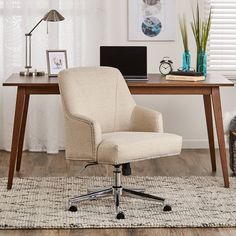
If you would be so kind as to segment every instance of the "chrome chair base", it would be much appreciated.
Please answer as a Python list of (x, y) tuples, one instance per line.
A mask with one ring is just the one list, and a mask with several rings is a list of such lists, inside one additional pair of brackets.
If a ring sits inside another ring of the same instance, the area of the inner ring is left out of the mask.
[[(113, 195), (114, 196), (116, 211), (116, 218), (119, 219), (125, 219), (125, 217), (124, 213), (119, 210), (120, 202), (120, 198), (122, 195), (136, 198), (140, 198), (145, 200), (156, 201), (160, 202), (164, 204), (165, 200), (166, 199), (156, 196), (145, 193), (145, 189), (139, 188), (133, 189), (129, 189), (121, 186), (121, 171), (120, 166), (115, 166), (114, 175), (115, 173), (115, 182), (114, 186), (109, 187), (102, 189), (92, 190), (88, 190), (88, 193), (80, 196), (76, 196), (72, 198), (69, 199), (69, 211), (74, 212), (78, 211), (77, 210), (77, 204), (83, 201), (92, 200)], [(164, 205), (163, 211), (170, 211), (172, 210), (170, 205)]]

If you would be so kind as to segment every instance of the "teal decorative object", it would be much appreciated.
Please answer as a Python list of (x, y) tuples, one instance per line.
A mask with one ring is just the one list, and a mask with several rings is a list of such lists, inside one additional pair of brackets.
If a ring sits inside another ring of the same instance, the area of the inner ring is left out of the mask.
[(207, 74), (207, 56), (206, 54), (202, 49), (198, 55), (197, 67), (197, 71), (203, 73), (206, 78)]
[(185, 73), (186, 72), (190, 70), (191, 60), (191, 56), (189, 50), (185, 50), (183, 54), (183, 62), (182, 69)]

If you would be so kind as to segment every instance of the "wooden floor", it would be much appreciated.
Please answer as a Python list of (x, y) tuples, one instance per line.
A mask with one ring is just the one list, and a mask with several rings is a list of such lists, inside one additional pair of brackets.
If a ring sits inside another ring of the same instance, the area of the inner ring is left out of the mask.
[[(133, 175), (138, 175), (142, 176), (146, 175), (151, 176), (161, 175), (166, 176), (184, 176), (197, 175), (201, 176), (206, 175), (222, 175), (219, 160), (219, 155), (217, 152), (217, 165), (218, 169), (216, 173), (211, 173), (210, 159), (208, 150), (183, 150), (181, 155), (176, 157), (165, 158), (139, 162), (132, 164), (132, 169)], [(165, 236), (236, 236), (236, 228), (210, 228), (206, 229), (196, 228), (187, 228), (185, 229), (110, 229), (105, 230), (101, 229), (75, 230), (0, 230), (0, 236), (28, 236), (32, 235), (36, 236), (40, 235), (51, 236), (73, 236), (77, 235), (94, 236), (152, 236), (156, 235)], [(69, 161), (65, 161), (63, 151), (56, 155), (48, 155), (44, 153), (33, 153), (25, 152), (23, 155), (21, 172), (15, 175), (18, 176), (78, 176), (83, 163)], [(103, 176), (112, 175), (112, 168), (100, 165), (90, 167), (80, 175), (92, 175)], [(0, 177), (6, 177), (7, 175), (9, 158), (9, 153), (5, 152), (0, 152)]]

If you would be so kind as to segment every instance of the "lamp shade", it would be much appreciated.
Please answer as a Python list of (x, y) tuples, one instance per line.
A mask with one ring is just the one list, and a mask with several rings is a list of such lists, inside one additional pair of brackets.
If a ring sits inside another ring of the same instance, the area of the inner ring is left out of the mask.
[(65, 19), (58, 11), (54, 10), (50, 10), (43, 18), (44, 21), (52, 21), (50, 22), (63, 21)]

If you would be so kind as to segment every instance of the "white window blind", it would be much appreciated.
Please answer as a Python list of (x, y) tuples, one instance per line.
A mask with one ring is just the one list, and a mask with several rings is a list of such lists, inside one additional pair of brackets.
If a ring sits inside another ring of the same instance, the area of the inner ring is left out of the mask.
[(208, 50), (208, 70), (227, 72), (232, 72), (229, 74), (236, 74), (236, 0), (206, 0), (205, 10), (205, 14), (209, 13), (210, 6), (212, 11), (212, 25), (209, 39)]

